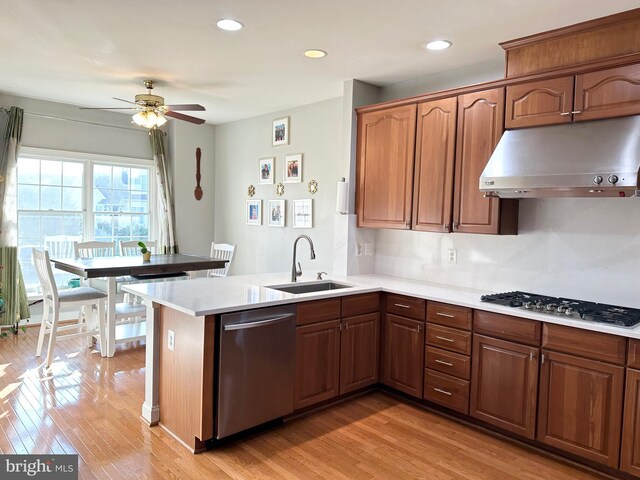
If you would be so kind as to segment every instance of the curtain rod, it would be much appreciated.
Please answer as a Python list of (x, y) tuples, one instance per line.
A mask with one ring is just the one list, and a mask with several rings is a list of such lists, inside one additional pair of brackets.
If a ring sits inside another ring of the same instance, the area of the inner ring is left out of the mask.
[[(85, 124), (98, 126), (125, 130), (133, 132), (147, 133), (146, 131), (134, 128), (100, 123), (87, 121), (55, 116), (36, 113), (29, 112), (25, 112), (25, 115), (30, 116), (56, 120)], [(0, 107), (0, 112), (9, 113), (10, 109), (6, 107)]]

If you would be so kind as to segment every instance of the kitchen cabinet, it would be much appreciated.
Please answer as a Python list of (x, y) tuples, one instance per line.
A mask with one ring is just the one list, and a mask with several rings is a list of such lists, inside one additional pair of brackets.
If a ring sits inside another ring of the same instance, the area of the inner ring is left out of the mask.
[(424, 322), (388, 313), (385, 316), (385, 331), (383, 377), (384, 384), (415, 397), (422, 397), (423, 383), (424, 351), (425, 338), (424, 333)]
[(504, 115), (504, 88), (495, 89), (458, 96), (457, 132), (453, 219), (453, 231), (463, 233), (504, 234), (517, 234), (518, 205), (517, 200), (503, 200), (496, 197), (485, 197), (479, 189), (479, 178), (502, 134)]
[(411, 210), (413, 186), (414, 154), (416, 126), (416, 104), (385, 109), (359, 115), (358, 128), (357, 161), (357, 184), (356, 207), (359, 227), (378, 227), (402, 229), (411, 229)]
[(339, 393), (344, 394), (377, 383), (378, 379), (379, 364), (378, 360), (379, 330), (380, 317), (379, 313), (371, 313), (363, 315), (345, 318), (342, 321), (340, 359), (340, 382)]
[(470, 410), (471, 416), (506, 430), (531, 439), (535, 437), (539, 360), (539, 349), (511, 342), (474, 334)]
[(640, 371), (628, 368), (626, 380), (622, 440), (621, 454), (620, 459), (620, 470), (633, 475), (640, 477)]
[(415, 174), (415, 183), (413, 203), (413, 229), (421, 231), (450, 232), (451, 228), (456, 129), (457, 99), (454, 97), (418, 104), (416, 143)]
[(640, 114), (640, 65), (636, 64), (575, 75), (524, 83), (507, 87), (505, 128), (509, 129), (514, 128), (566, 123)]
[(538, 440), (551, 446), (614, 468), (618, 467), (622, 413), (624, 367), (608, 364), (603, 362), (542, 349), (538, 423)]

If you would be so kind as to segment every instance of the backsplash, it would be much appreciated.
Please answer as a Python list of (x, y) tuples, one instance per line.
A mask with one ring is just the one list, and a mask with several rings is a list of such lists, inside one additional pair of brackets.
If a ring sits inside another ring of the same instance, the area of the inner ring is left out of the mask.
[[(480, 289), (494, 292), (520, 290), (640, 308), (640, 198), (622, 199), (529, 199), (520, 201), (519, 235), (513, 236), (429, 233), (380, 229), (376, 231), (375, 273)], [(449, 264), (447, 251), (452, 248), (457, 250), (457, 264)]]

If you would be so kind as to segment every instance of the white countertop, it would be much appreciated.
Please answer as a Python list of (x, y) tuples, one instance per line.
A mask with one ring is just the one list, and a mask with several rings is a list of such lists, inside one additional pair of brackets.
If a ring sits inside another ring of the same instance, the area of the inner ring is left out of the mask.
[[(339, 283), (346, 283), (354, 287), (348, 288), (301, 294), (293, 294), (271, 289), (265, 286), (290, 284), (289, 273), (262, 274), (147, 283), (123, 285), (122, 289), (152, 301), (193, 316), (211, 315), (284, 304), (379, 291), (394, 293), (508, 315), (578, 328), (640, 339), (640, 326), (627, 328), (539, 313), (518, 308), (512, 308), (479, 301), (482, 294), (496, 293), (467, 288), (378, 275), (330, 276), (325, 279)], [(298, 283), (316, 281), (310, 276), (299, 278)]]

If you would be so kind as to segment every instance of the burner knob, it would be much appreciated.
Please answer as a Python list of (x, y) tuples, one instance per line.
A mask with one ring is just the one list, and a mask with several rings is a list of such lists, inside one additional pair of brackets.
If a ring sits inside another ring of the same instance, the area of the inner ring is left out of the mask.
[(572, 316), (573, 312), (574, 312), (573, 308), (569, 307), (564, 311), (566, 312), (564, 312), (566, 316)]
[(546, 310), (550, 312), (551, 312), (556, 308), (556, 304), (551, 303), (546, 305)]
[(561, 305), (557, 307), (557, 311), (559, 314), (563, 313), (563, 312), (567, 307), (565, 305)]
[(615, 185), (618, 181), (618, 176), (616, 175), (610, 175), (608, 178), (608, 182), (613, 185)]
[(598, 185), (602, 183), (603, 181), (603, 177), (599, 175), (598, 175), (594, 177), (593, 182), (594, 184)]
[(523, 304), (524, 308), (529, 310), (533, 309), (533, 302), (528, 301)]
[(543, 310), (544, 308), (544, 304), (541, 302), (539, 300), (536, 304), (536, 309), (539, 310)]

